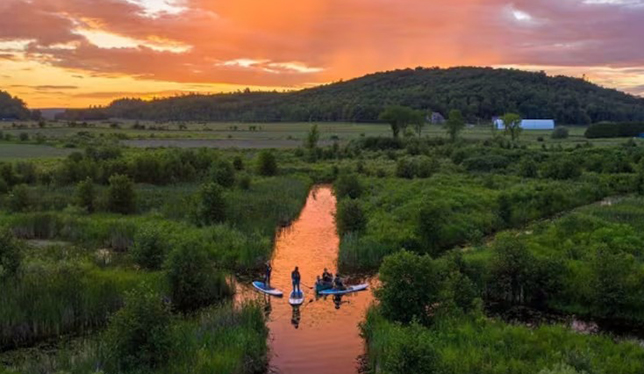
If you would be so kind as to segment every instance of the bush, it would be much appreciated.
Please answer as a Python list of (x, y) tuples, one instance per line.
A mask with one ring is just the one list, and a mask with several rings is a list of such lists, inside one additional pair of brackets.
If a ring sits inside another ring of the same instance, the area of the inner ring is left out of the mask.
[(232, 291), (223, 276), (215, 270), (208, 253), (201, 242), (193, 240), (187, 240), (172, 251), (168, 259), (168, 276), (173, 304), (179, 311), (189, 312), (213, 303), (231, 295)]
[(116, 213), (127, 214), (134, 213), (136, 209), (135, 201), (136, 199), (133, 182), (126, 175), (114, 174), (109, 179), (109, 187), (107, 191), (107, 209), (112, 212)]
[(95, 207), (95, 193), (93, 180), (90, 178), (86, 178), (86, 180), (78, 183), (76, 190), (76, 202), (79, 206), (83, 208), (90, 213), (94, 211)]
[(522, 159), (519, 165), (519, 175), (525, 178), (534, 178), (538, 177), (538, 166), (536, 162), (531, 158), (527, 157)]
[(425, 373), (429, 374), (434, 373), (442, 373), (440, 366), (440, 358), (438, 353), (433, 344), (433, 340), (430, 332), (417, 324), (413, 324), (406, 328), (398, 328), (387, 348), (386, 356), (382, 358), (383, 362), (382, 368), (384, 373), (391, 374)]
[(228, 188), (233, 186), (235, 182), (235, 170), (233, 166), (230, 162), (226, 161), (219, 161), (214, 163), (210, 170), (211, 180), (216, 183), (224, 187)]
[(0, 228), (0, 280), (11, 278), (16, 274), (20, 266), (22, 258), (22, 247), (19, 241), (17, 240), (9, 229)]
[(233, 162), (233, 166), (236, 171), (240, 171), (244, 170), (244, 164), (243, 160), (241, 156), (238, 155), (234, 157)]
[(167, 250), (167, 239), (160, 230), (152, 226), (148, 226), (138, 230), (134, 238), (134, 243), (130, 251), (135, 262), (143, 268), (151, 270), (156, 270), (160, 268), (164, 262)]
[(223, 195), (223, 189), (220, 185), (213, 183), (209, 183), (202, 186), (198, 195), (198, 204), (196, 214), (197, 222), (204, 225), (210, 225), (224, 221), (226, 217), (226, 202)]
[(552, 139), (567, 139), (569, 136), (569, 131), (567, 128), (563, 127), (556, 127), (552, 133), (551, 136)]
[(159, 295), (145, 284), (127, 294), (124, 307), (113, 316), (106, 332), (105, 339), (109, 362), (113, 368), (112, 372), (143, 372), (163, 366), (171, 356), (173, 343), (171, 326), (172, 316), (168, 304), (164, 303)]
[(28, 141), (29, 139), (29, 134), (25, 132), (21, 132), (19, 135), (20, 142), (21, 141)]
[(13, 187), (8, 197), (8, 207), (10, 211), (15, 212), (22, 212), (27, 211), (30, 207), (32, 203), (31, 195), (28, 188), (25, 184), (21, 184)]
[(250, 175), (246, 173), (243, 173), (238, 179), (238, 185), (240, 189), (244, 190), (248, 190), (250, 189), (252, 180)]
[(265, 176), (273, 176), (277, 174), (278, 168), (276, 158), (274, 154), (269, 150), (264, 150), (258, 155), (257, 170), (258, 174)]
[(339, 202), (335, 218), (338, 234), (342, 236), (348, 233), (360, 233), (364, 231), (367, 223), (367, 219), (358, 200), (350, 199), (346, 199)]
[(362, 193), (362, 186), (358, 177), (358, 176), (352, 173), (342, 173), (336, 180), (334, 184), (336, 196), (339, 198), (343, 198), (347, 197), (353, 199), (360, 197)]
[(570, 158), (559, 158), (548, 161), (544, 166), (542, 174), (546, 178), (556, 179), (558, 180), (575, 179), (581, 176), (582, 172), (579, 163), (575, 161)]
[(413, 179), (416, 174), (415, 166), (412, 160), (408, 158), (402, 158), (397, 161), (396, 168), (396, 177), (402, 178)]
[(617, 123), (603, 122), (590, 125), (585, 132), (585, 138), (603, 138), (626, 137), (632, 137), (639, 136), (639, 134), (644, 133), (644, 123), (630, 122)]

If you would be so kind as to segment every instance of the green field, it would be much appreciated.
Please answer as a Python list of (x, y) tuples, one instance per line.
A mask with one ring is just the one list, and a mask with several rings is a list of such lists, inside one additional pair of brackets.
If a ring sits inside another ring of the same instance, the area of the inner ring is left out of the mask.
[(14, 143), (0, 142), (0, 161), (15, 161), (29, 159), (41, 159), (58, 158), (66, 156), (73, 151), (69, 149), (59, 148), (47, 145), (39, 145)]

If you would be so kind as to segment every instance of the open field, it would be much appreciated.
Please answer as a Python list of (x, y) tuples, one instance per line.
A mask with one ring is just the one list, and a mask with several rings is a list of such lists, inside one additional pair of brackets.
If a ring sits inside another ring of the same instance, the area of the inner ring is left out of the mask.
[(7, 161), (31, 159), (35, 159), (58, 158), (66, 156), (73, 151), (70, 149), (58, 148), (46, 145), (39, 145), (14, 143), (0, 142), (0, 161)]

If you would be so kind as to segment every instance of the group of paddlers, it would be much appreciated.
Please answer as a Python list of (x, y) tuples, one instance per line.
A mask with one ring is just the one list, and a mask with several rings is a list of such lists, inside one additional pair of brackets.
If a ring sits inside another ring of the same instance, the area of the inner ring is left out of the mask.
[[(331, 274), (325, 267), (321, 277), (317, 275), (316, 286), (325, 287), (323, 286), (331, 287), (337, 290), (342, 290), (346, 289), (346, 288), (342, 280), (338, 274), (336, 274), (334, 279), (332, 272)], [(293, 292), (301, 292), (300, 285), (300, 281), (301, 277), (298, 266), (292, 271), (291, 276), (293, 288)], [(266, 262), (265, 273), (265, 285), (270, 288), (270, 284), (272, 269), (270, 262)]]

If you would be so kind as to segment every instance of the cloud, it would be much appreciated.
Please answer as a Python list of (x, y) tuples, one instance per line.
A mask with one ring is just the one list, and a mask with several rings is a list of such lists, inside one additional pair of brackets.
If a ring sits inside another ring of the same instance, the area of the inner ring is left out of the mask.
[(0, 26), (0, 54), (24, 54), (25, 60), (70, 71), (70, 76), (127, 76), (140, 80), (175, 82), (186, 84), (224, 84), (290, 87), (296, 88), (350, 78), (372, 72), (412, 66), (496, 65), (537, 66), (545, 70), (565, 70), (576, 74), (605, 68), (601, 81), (624, 89), (644, 83), (644, 72), (626, 74), (622, 69), (638, 69), (644, 65), (644, 51), (640, 36), (644, 34), (644, 2), (639, 0), (427, 0), (309, 0), (305, 1), (279, 0), (264, 1), (250, 0), (1, 0), (0, 6), (3, 22)]

